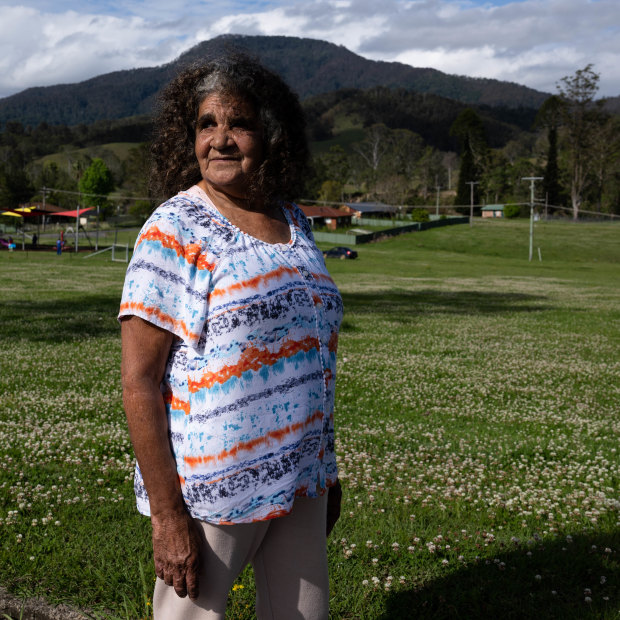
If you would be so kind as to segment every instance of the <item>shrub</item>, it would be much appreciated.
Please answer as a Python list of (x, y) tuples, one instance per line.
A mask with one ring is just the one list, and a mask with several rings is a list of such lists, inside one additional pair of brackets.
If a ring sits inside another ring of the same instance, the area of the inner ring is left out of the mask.
[(410, 213), (412, 221), (417, 222), (429, 222), (430, 218), (428, 212), (424, 209), (415, 208)]
[(514, 204), (506, 204), (503, 211), (504, 217), (512, 219), (519, 217), (521, 209), (520, 205)]

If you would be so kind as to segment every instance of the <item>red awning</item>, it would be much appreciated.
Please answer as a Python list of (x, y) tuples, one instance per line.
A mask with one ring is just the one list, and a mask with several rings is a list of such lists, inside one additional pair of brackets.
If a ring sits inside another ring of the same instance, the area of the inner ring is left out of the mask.
[[(56, 216), (63, 216), (72, 217), (74, 218), (78, 216), (78, 212), (77, 210), (73, 210), (71, 211), (65, 211), (52, 213), (49, 215)], [(89, 208), (84, 208), (79, 210), (79, 215), (81, 215), (95, 208), (96, 207), (87, 207)]]

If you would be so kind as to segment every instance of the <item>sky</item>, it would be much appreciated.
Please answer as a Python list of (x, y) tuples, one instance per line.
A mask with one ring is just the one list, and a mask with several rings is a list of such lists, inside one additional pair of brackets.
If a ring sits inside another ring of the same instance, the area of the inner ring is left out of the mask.
[(591, 63), (600, 77), (600, 96), (620, 96), (620, 0), (217, 0), (25, 0), (21, 3), (0, 0), (0, 98), (31, 87), (77, 82), (112, 71), (165, 64), (198, 43), (222, 34), (283, 35), (321, 39), (343, 46), (368, 59), (403, 62), (416, 67), (430, 67), (452, 74), (507, 80), (555, 94), (558, 81)]

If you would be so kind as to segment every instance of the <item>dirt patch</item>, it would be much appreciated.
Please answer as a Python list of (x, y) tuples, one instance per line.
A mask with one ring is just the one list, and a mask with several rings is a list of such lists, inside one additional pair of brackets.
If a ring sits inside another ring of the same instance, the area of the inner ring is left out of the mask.
[(4, 618), (7, 616), (14, 620), (89, 620), (93, 616), (88, 616), (81, 612), (75, 609), (65, 605), (52, 606), (46, 601), (40, 597), (28, 599), (21, 599), (8, 593), (4, 588), (0, 587), (0, 617)]

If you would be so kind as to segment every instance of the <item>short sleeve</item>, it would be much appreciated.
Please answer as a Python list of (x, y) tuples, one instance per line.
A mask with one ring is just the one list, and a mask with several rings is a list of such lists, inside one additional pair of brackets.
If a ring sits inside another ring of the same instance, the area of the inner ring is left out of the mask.
[(312, 230), (310, 222), (300, 207), (295, 204), (291, 204), (293, 216), (302, 232), (312, 244), (316, 244)]
[(127, 269), (121, 302), (119, 317), (134, 315), (173, 333), (192, 347), (196, 348), (204, 328), (207, 314), (208, 294), (213, 267), (204, 244), (195, 238), (192, 228), (175, 209), (165, 203), (151, 216), (142, 229), (136, 241), (132, 258)]

